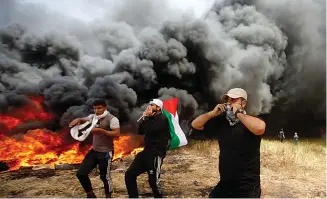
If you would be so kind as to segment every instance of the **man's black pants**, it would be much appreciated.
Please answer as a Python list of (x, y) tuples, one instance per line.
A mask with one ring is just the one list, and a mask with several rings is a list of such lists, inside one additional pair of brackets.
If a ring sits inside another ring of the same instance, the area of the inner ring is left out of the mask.
[(99, 165), (100, 175), (100, 177), (103, 182), (104, 186), (105, 194), (109, 194), (113, 191), (111, 178), (110, 173), (110, 168), (113, 155), (113, 151), (107, 152), (98, 152), (91, 149), (87, 154), (81, 164), (76, 174), (76, 175), (85, 191), (86, 192), (90, 192), (92, 191), (92, 187), (91, 182), (88, 176), (91, 171), (98, 165)]
[(209, 195), (209, 198), (260, 198), (261, 196), (261, 189), (260, 185), (253, 186), (249, 186), (248, 188), (240, 190), (239, 188), (234, 188), (229, 185), (224, 185), (223, 183), (219, 182), (212, 190)]
[(160, 189), (159, 183), (160, 171), (162, 163), (163, 158), (159, 156), (152, 155), (152, 154), (145, 151), (141, 151), (143, 152), (138, 153), (134, 160), (128, 169), (125, 174), (125, 182), (129, 197), (132, 198), (137, 198), (139, 197), (137, 185), (137, 176), (141, 175), (142, 173), (147, 172), (148, 176), (149, 184), (152, 190), (153, 194), (155, 198), (162, 198), (162, 193)]

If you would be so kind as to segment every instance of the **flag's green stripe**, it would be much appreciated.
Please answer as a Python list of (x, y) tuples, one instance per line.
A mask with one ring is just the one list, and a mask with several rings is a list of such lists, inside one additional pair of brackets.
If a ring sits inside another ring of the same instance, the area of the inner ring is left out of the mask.
[(173, 149), (179, 147), (180, 143), (180, 141), (178, 137), (175, 133), (175, 131), (172, 120), (172, 115), (167, 111), (163, 109), (163, 113), (167, 118), (169, 122), (169, 129), (171, 137), (171, 142), (169, 148), (169, 149)]

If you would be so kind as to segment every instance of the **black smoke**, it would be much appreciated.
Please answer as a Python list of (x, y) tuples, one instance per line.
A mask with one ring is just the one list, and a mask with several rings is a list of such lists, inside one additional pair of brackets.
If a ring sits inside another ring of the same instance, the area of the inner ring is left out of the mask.
[(220, 96), (232, 87), (241, 87), (247, 90), (249, 97), (247, 111), (252, 114), (262, 116), (268, 123), (267, 133), (276, 133), (280, 127), (289, 132), (294, 131), (312, 136), (321, 127), (325, 128), (326, 114), (326, 77), (325, 1), (285, 0), (217, 0), (203, 17), (199, 18), (170, 9), (167, 4), (148, 0), (122, 1), (119, 7), (105, 5), (100, 6), (107, 9), (108, 14), (88, 22), (54, 12), (43, 5), (16, 1), (9, 1), (2, 6), (5, 12), (1, 12), (0, 31), (0, 111), (5, 114), (9, 107), (18, 107), (28, 103), (28, 95), (44, 95), (46, 108), (56, 114), (60, 128), (65, 127), (72, 118), (85, 116), (91, 112), (92, 101), (96, 98), (105, 98), (109, 106), (109, 110), (119, 118), (123, 124), (135, 126), (135, 122), (151, 98), (167, 99), (173, 97), (180, 98), (180, 121), (184, 130), (188, 131), (190, 121), (199, 114), (209, 110), (220, 101)]

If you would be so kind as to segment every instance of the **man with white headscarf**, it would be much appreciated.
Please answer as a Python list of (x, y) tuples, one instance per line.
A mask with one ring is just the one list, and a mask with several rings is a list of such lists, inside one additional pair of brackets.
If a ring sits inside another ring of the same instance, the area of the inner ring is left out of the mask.
[(160, 171), (164, 157), (166, 156), (166, 152), (168, 149), (169, 143), (171, 138), (169, 130), (169, 123), (167, 118), (162, 114), (163, 102), (159, 99), (152, 99), (143, 114), (143, 118), (141, 124), (139, 125), (138, 132), (139, 134), (144, 135), (144, 150), (137, 155), (125, 174), (125, 181), (128, 194), (130, 198), (137, 198), (139, 197), (137, 185), (137, 176), (147, 171), (149, 178), (149, 184), (152, 189), (153, 195), (156, 198), (162, 198), (162, 193), (160, 189), (159, 183)]

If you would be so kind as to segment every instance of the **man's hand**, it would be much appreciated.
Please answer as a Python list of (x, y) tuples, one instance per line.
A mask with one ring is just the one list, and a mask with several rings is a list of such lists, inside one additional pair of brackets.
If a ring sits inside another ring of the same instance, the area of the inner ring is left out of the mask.
[(70, 128), (76, 125), (79, 125), (81, 122), (80, 118), (76, 118), (78, 119), (74, 119), (69, 125)]
[(238, 108), (231, 106), (232, 111), (234, 114), (235, 116), (236, 110), (237, 112)]
[(93, 128), (91, 132), (95, 134), (99, 134), (103, 133), (103, 129), (101, 128)]
[(154, 114), (151, 107), (149, 105), (146, 110), (143, 112), (143, 116), (152, 116)]
[(231, 106), (232, 111), (236, 117), (238, 117), (238, 113), (242, 113), (243, 115), (244, 109), (240, 108), (238, 108)]
[(209, 112), (210, 117), (215, 117), (219, 115), (224, 112), (225, 112), (226, 108), (226, 104), (218, 104), (213, 110)]

